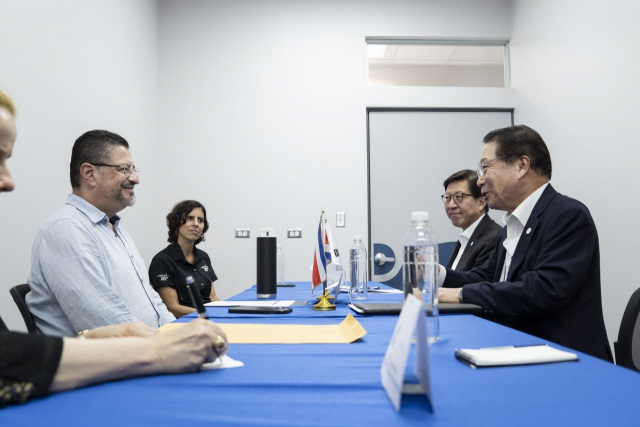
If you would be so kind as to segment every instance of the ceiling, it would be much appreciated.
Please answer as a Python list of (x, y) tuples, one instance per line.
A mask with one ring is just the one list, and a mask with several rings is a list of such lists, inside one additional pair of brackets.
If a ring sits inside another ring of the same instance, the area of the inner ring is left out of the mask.
[(504, 64), (504, 46), (441, 45), (380, 45), (368, 44), (368, 50), (369, 64), (405, 64), (424, 65), (495, 66)]

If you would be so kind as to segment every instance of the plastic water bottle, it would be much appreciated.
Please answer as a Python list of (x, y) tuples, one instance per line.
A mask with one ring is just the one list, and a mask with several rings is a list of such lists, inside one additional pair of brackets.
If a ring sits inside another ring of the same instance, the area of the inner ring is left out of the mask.
[(282, 249), (281, 245), (277, 245), (276, 261), (277, 267), (277, 276), (276, 281), (277, 285), (280, 285), (285, 284), (284, 279), (284, 253)]
[(411, 293), (424, 303), (427, 313), (427, 328), (428, 340), (431, 344), (439, 339), (439, 321), (437, 283), (438, 269), (438, 249), (436, 236), (428, 226), (428, 212), (411, 212), (411, 226), (405, 234), (403, 242), (404, 250), (403, 281), (404, 297)]
[(366, 248), (362, 242), (362, 235), (354, 235), (354, 242), (350, 249), (350, 281), (349, 294), (351, 300), (361, 300), (367, 298), (367, 252)]

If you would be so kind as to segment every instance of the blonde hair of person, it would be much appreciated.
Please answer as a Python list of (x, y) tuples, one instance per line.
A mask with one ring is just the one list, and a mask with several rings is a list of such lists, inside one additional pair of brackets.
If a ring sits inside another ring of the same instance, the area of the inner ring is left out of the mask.
[(11, 98), (1, 89), (0, 90), (0, 107), (3, 107), (7, 109), (12, 116), (16, 116), (16, 109), (14, 104)]

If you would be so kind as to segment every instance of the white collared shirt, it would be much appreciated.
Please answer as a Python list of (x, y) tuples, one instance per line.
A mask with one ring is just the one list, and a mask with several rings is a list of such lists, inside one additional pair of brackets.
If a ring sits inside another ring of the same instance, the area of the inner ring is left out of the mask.
[[(508, 274), (513, 254), (514, 254), (525, 226), (533, 210), (544, 190), (550, 184), (547, 182), (527, 197), (509, 216), (506, 212), (500, 220), (506, 225), (507, 233), (507, 238), (502, 242), (507, 252), (501, 275), (501, 281), (505, 281)], [(527, 233), (531, 231), (529, 229)]]
[[(549, 181), (540, 187), (526, 198), (510, 215), (506, 214), (502, 217), (501, 221), (506, 224), (507, 232), (507, 237), (503, 243), (507, 253), (501, 274), (501, 281), (506, 280), (513, 254), (514, 253), (525, 225), (544, 190), (549, 185)], [(442, 286), (446, 277), (446, 270), (442, 264), (438, 276), (438, 286)]]
[(455, 270), (468, 243), (475, 230), (479, 224), (486, 214), (482, 214), (478, 219), (465, 230), (461, 233), (458, 242), (460, 242), (460, 248), (451, 268)]
[(74, 336), (79, 331), (107, 325), (142, 321), (154, 329), (175, 319), (158, 294), (150, 285), (146, 266), (131, 237), (122, 226), (120, 217), (115, 215), (111, 218), (87, 201), (74, 194), (70, 194), (64, 207), (44, 221), (39, 227), (33, 244), (31, 270), (27, 281), (31, 288), (26, 299), (29, 311), (35, 315), (37, 328), (44, 334), (56, 336)]

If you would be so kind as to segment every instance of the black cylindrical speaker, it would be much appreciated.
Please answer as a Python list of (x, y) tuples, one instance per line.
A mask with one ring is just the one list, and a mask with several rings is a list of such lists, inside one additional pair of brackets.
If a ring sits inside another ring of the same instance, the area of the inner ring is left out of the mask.
[(277, 265), (276, 260), (277, 252), (276, 237), (257, 237), (257, 298), (262, 299), (271, 299), (276, 298), (277, 292), (276, 282), (277, 270)]

